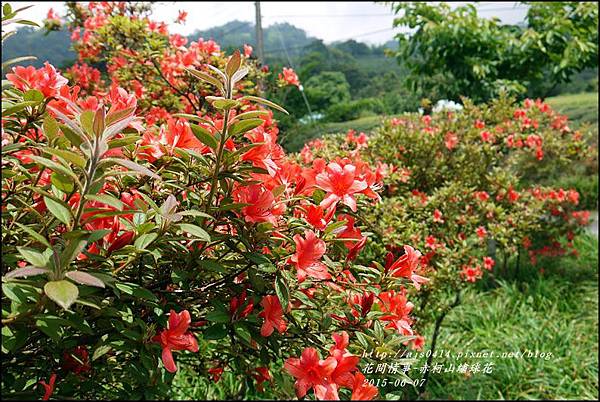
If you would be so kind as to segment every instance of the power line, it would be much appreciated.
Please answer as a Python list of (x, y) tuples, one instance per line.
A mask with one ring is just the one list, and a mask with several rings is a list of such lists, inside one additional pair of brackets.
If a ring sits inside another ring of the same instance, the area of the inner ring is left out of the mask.
[[(292, 62), (290, 57), (286, 46), (284, 41), (283, 36), (277, 25), (274, 25), (275, 29), (276, 29), (281, 43), (285, 52), (289, 65), (296, 70), (296, 69)], [(302, 86), (300, 84), (299, 89), (305, 104), (307, 108), (309, 118), (312, 117), (312, 110), (311, 110), (309, 102)]]
[[(342, 41), (349, 40), (360, 37), (367, 36), (372, 34), (379, 33), (396, 29), (397, 28), (392, 27), (379, 30), (367, 32), (357, 35), (353, 35), (349, 37), (332, 40), (331, 42), (337, 42)], [(265, 50), (265, 54), (270, 53), (278, 52), (288, 50), (293, 50), (305, 48), (312, 44), (307, 44), (305, 45), (298, 45), (285, 48), (271, 49)]]
[(364, 17), (381, 16), (392, 17), (395, 15), (388, 13), (386, 14), (381, 13), (377, 14), (339, 14), (319, 15), (315, 14), (311, 15), (271, 15), (263, 16), (263, 18), (328, 18), (345, 17), (343, 18), (350, 17)]

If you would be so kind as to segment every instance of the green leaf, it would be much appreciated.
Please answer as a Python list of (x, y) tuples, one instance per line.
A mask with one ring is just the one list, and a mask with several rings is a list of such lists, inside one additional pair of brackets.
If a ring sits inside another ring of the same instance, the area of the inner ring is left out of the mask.
[(227, 311), (219, 310), (215, 310), (210, 312), (206, 315), (206, 320), (213, 322), (222, 323), (226, 323), (230, 321), (230, 317)]
[(228, 77), (232, 77), (240, 67), (241, 65), (241, 60), (242, 62), (241, 56), (239, 50), (236, 49), (233, 53), (231, 57), (229, 59), (226, 65), (225, 71)]
[(58, 136), (59, 131), (59, 127), (58, 123), (50, 114), (46, 114), (42, 125), (43, 131), (46, 137), (48, 138), (49, 142), (53, 142), (51, 141)]
[(54, 281), (47, 282), (44, 286), (44, 291), (46, 295), (64, 309), (67, 310), (74, 303), (77, 298), (79, 294), (77, 286), (68, 281), (64, 280)]
[(43, 102), (45, 97), (44, 96), (41, 91), (34, 89), (30, 89), (32, 90), (28, 90), (23, 96), (24, 101), (33, 101), (39, 103)]
[(72, 217), (70, 210), (62, 204), (48, 197), (44, 197), (45, 204), (49, 211), (60, 221), (65, 224), (69, 225)]
[(208, 146), (215, 151), (218, 147), (218, 143), (214, 136), (210, 132), (210, 131), (196, 124), (190, 123), (191, 128), (193, 133), (199, 141)]
[(200, 227), (195, 225), (182, 223), (178, 225), (180, 229), (187, 233), (188, 233), (202, 240), (202, 241), (209, 242), (210, 240), (210, 236), (204, 229)]
[(103, 194), (95, 195), (87, 194), (85, 198), (92, 201), (96, 201), (113, 207), (119, 210), (123, 210), (125, 204), (119, 199), (113, 196), (108, 194)]
[(222, 324), (216, 324), (210, 327), (209, 327), (205, 330), (204, 330), (202, 334), (204, 339), (211, 340), (216, 340), (224, 338), (227, 334), (227, 332), (226, 327)]
[(255, 128), (263, 124), (264, 120), (257, 118), (253, 118), (251, 119), (246, 119), (233, 124), (229, 128), (228, 134), (235, 135), (246, 132)]
[(272, 108), (282, 112), (289, 115), (289, 113), (282, 107), (273, 102), (270, 101), (259, 97), (247, 95), (242, 98), (242, 99), (251, 101), (268, 106)]
[(160, 176), (157, 175), (149, 169), (130, 160), (118, 158), (104, 158), (101, 163), (106, 163), (119, 164), (131, 170), (141, 174), (146, 175), (158, 180), (161, 180)]
[(186, 68), (186, 71), (193, 75), (197, 78), (201, 80), (209, 83), (215, 86), (223, 93), (225, 92), (224, 90), (223, 83), (220, 82), (217, 78), (213, 77), (208, 74), (204, 72), (189, 68)]
[(81, 237), (88, 235), (85, 233), (78, 233), (75, 238), (70, 238), (65, 247), (61, 253), (60, 258), (61, 268), (65, 268), (69, 266), (72, 261), (80, 254), (87, 242), (87, 240)]
[(39, 104), (39, 102), (35, 101), (24, 101), (10, 106), (5, 109), (3, 109), (2, 113), (3, 117), (5, 117), (16, 113), (26, 108), (26, 107), (33, 106)]
[(29, 266), (21, 268), (18, 268), (6, 274), (4, 277), (5, 280), (16, 278), (26, 277), (39, 275), (41, 274), (45, 274), (49, 272), (47, 269)]
[[(63, 334), (62, 326), (69, 326), (68, 321), (62, 318), (55, 316), (36, 316), (36, 325), (38, 329), (39, 329), (52, 339), (58, 342)], [(69, 285), (74, 286), (70, 282)]]
[(86, 164), (86, 160), (83, 157), (76, 153), (68, 150), (59, 149), (47, 147), (48, 148), (44, 148), (44, 152), (48, 153), (55, 156), (62, 158), (72, 163), (81, 168), (85, 168)]
[(56, 188), (65, 193), (69, 193), (73, 191), (75, 187), (73, 180), (69, 177), (61, 174), (57, 172), (53, 172), (51, 176), (51, 182)]
[(208, 259), (198, 260), (198, 265), (210, 271), (216, 272), (219, 273), (226, 273), (226, 269), (218, 262), (215, 260)]
[(41, 253), (36, 250), (29, 248), (17, 246), (17, 251), (18, 249), (20, 255), (28, 262), (35, 267), (39, 267), (41, 268), (46, 267), (49, 259), (47, 255)]
[(144, 234), (137, 238), (134, 244), (135, 248), (140, 250), (144, 250), (149, 245), (158, 237), (158, 233), (146, 233), (148, 234)]
[(95, 114), (93, 111), (89, 110), (84, 110), (79, 117), (79, 120), (86, 133), (92, 136), (94, 135), (93, 126), (93, 125)]
[(127, 135), (121, 138), (116, 138), (109, 141), (108, 142), (108, 148), (111, 149), (116, 148), (120, 148), (134, 143), (139, 140), (140, 136), (136, 134), (134, 135)]
[(102, 288), (106, 288), (104, 282), (98, 278), (88, 273), (80, 271), (70, 271), (65, 274), (68, 278), (80, 284), (85, 285)]
[(94, 361), (104, 355), (112, 349), (113, 348), (109, 345), (101, 345), (97, 348), (96, 348), (92, 356), (92, 359), (90, 360)]
[(78, 179), (74, 172), (70, 168), (49, 159), (33, 155), (30, 156), (30, 158), (39, 164), (48, 168), (53, 171), (57, 172), (70, 177), (78, 181)]
[(59, 124), (59, 127), (62, 132), (72, 145), (79, 148), (84, 141), (80, 135), (74, 130), (70, 127), (64, 124)]
[(286, 311), (289, 303), (289, 289), (284, 279), (280, 276), (278, 276), (275, 281), (275, 288), (276, 294), (279, 300), (284, 311)]
[(243, 326), (238, 324), (234, 328), (235, 333), (246, 342), (249, 344), (251, 343), (251, 335), (248, 330), (248, 329)]

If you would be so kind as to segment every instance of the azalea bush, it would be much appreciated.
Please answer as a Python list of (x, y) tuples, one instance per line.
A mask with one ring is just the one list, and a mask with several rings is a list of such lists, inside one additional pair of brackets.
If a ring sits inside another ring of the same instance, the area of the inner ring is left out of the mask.
[(409, 114), (388, 120), (370, 135), (353, 131), (312, 141), (297, 155), (298, 160), (309, 166), (323, 163), (323, 159), (353, 160), (352, 164), (363, 163), (376, 166), (383, 176), (382, 202), (375, 204), (360, 218), (377, 240), (369, 243), (358, 260), (365, 264), (386, 258), (386, 267), (392, 269), (394, 259), (406, 253), (403, 244), (410, 244), (420, 251), (418, 267), (411, 278), (415, 285), (408, 294), (415, 305), (413, 311), (413, 330), (423, 332), (433, 324), (433, 335), (424, 344), (433, 347), (446, 313), (460, 302), (461, 289), (485, 278), (493, 282), (495, 278), (515, 274), (521, 261), (527, 258), (543, 269), (543, 258), (577, 253), (572, 240), (588, 222), (590, 212), (579, 209), (580, 194), (573, 188), (555, 188), (535, 184), (546, 175), (569, 174), (583, 161), (596, 161), (596, 149), (589, 146), (589, 133), (570, 129), (567, 118), (557, 113), (541, 101), (525, 100), (521, 105), (506, 96), (478, 107), (465, 99), (462, 111), (441, 111), (432, 115)]
[[(331, 160), (304, 166), (287, 156), (277, 143), (278, 129), (272, 110), (286, 113), (284, 108), (255, 94), (256, 65), (238, 51), (226, 56), (215, 44), (162, 46), (173, 39), (163, 25), (143, 17), (145, 10), (123, 3), (90, 3), (86, 9), (77, 4), (69, 6), (73, 21), (83, 21), (83, 29), (72, 28), (81, 59), (94, 58), (107, 64), (107, 72), (81, 63), (64, 72), (48, 64), (40, 68), (13, 66), (2, 89), (2, 356), (6, 363), (2, 378), (2, 398), (152, 399), (169, 397), (174, 376), (183, 367), (218, 384), (223, 373), (236, 377), (239, 393), (264, 392), (284, 398), (294, 397), (371, 399), (385, 396), (363, 373), (363, 367), (378, 360), (371, 352), (392, 354), (402, 349), (419, 347), (420, 338), (414, 330), (408, 291), (428, 280), (416, 274), (419, 252), (407, 244), (394, 261), (374, 260), (365, 265), (356, 262), (365, 246), (373, 241), (361, 215), (379, 200), (385, 171), (358, 159)], [(400, 369), (393, 379), (406, 385), (411, 381)], [(3, 21), (11, 21), (15, 14), (9, 6), (3, 9)], [(118, 33), (120, 28), (144, 38), (141, 42)], [(158, 48), (165, 52), (144, 59)]]

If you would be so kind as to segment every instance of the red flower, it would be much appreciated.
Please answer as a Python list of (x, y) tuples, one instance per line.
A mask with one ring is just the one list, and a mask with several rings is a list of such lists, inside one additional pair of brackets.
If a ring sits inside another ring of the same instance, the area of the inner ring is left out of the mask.
[(287, 326), (286, 322), (283, 318), (283, 310), (277, 295), (268, 295), (264, 296), (260, 304), (264, 309), (258, 316), (265, 320), (261, 328), (261, 335), (268, 338), (276, 328), (279, 333), (285, 333)]
[(168, 328), (163, 330), (160, 334), (154, 337), (153, 340), (160, 343), (163, 349), (162, 354), (162, 360), (165, 367), (169, 372), (173, 373), (177, 371), (177, 367), (173, 359), (172, 350), (188, 350), (194, 352), (198, 352), (199, 348), (197, 341), (194, 335), (188, 331), (191, 321), (190, 313), (186, 310), (178, 313), (171, 309), (168, 322)]
[(323, 208), (324, 207), (312, 205), (308, 205), (305, 209), (306, 209), (306, 213), (305, 220), (310, 224), (316, 229), (321, 231), (325, 229), (332, 216), (335, 211), (334, 209), (330, 209), (325, 212)]
[(57, 374), (52, 373), (48, 384), (45, 380), (43, 380), (39, 381), (39, 385), (40, 384), (44, 387), (45, 391), (44, 395), (42, 399), (43, 400), (48, 400), (54, 391)]
[(479, 238), (483, 239), (486, 237), (487, 233), (486, 227), (480, 226), (476, 229), (476, 233)]
[(75, 348), (69, 352), (64, 351), (63, 358), (64, 362), (63, 367), (65, 370), (72, 371), (76, 374), (81, 374), (79, 373), (90, 371), (91, 369), (90, 361), (89, 356), (89, 352), (86, 346), (80, 345)]
[(437, 223), (444, 223), (444, 221), (442, 218), (442, 212), (438, 210), (440, 209), (435, 209), (433, 216), (433, 221)]
[(185, 23), (186, 19), (188, 15), (189, 14), (185, 11), (181, 11), (181, 9), (178, 14), (178, 16), (176, 20), (176, 23)]
[(20, 90), (25, 91), (32, 89), (37, 89), (47, 98), (58, 95), (60, 88), (68, 84), (68, 80), (61, 75), (53, 66), (46, 62), (42, 68), (36, 70), (33, 66), (22, 67), (24, 66), (17, 66), (12, 68), (13, 73), (6, 74), (6, 78), (13, 83), (14, 87)]
[[(418, 268), (421, 257), (420, 251), (416, 250), (412, 247), (408, 245), (404, 245), (404, 254), (399, 257), (396, 261), (390, 264), (386, 264), (386, 271), (395, 277), (403, 277), (411, 280), (417, 290), (420, 289), (420, 284), (428, 282), (430, 280), (414, 273), (417, 268)], [(393, 254), (389, 252), (388, 256), (392, 255), (393, 259)], [(391, 261), (391, 259), (387, 261)]]
[(280, 216), (284, 210), (284, 205), (279, 206), (275, 206), (275, 198), (272, 193), (261, 184), (255, 184), (247, 186), (240, 186), (235, 189), (233, 196), (235, 201), (241, 203), (249, 204), (240, 210), (246, 222), (255, 223), (268, 222), (274, 225), (277, 223), (277, 216)]
[(293, 237), (296, 247), (296, 252), (289, 260), (296, 265), (298, 281), (303, 282), (307, 276), (317, 279), (330, 279), (331, 275), (327, 271), (327, 267), (320, 260), (326, 249), (326, 245), (324, 241), (317, 238), (316, 234), (311, 230), (304, 231), (304, 239), (299, 233)]
[(468, 266), (469, 265), (464, 265), (461, 272), (461, 276), (467, 281), (472, 282), (474, 282), (482, 277), (482, 273), (481, 268), (478, 264), (474, 267)]
[(458, 143), (458, 139), (457, 135), (451, 132), (448, 132), (445, 137), (445, 145), (448, 150), (453, 150), (451, 149), (455, 148)]
[(494, 137), (492, 133), (486, 130), (480, 133), (482, 141), (487, 142), (494, 142)]
[(353, 379), (353, 382), (351, 400), (372, 400), (378, 395), (378, 391), (377, 387), (368, 382), (363, 374), (359, 372), (355, 372)]
[(167, 121), (167, 127), (161, 126), (160, 131), (158, 136), (148, 131), (142, 136), (140, 144), (141, 148), (139, 152), (139, 157), (152, 162), (164, 155), (173, 155), (175, 148), (191, 149), (201, 152), (206, 146), (197, 139), (192, 132), (188, 122), (184, 119), (175, 119), (169, 118)]
[(271, 379), (271, 375), (270, 375), (268, 367), (257, 367), (256, 369), (256, 373), (252, 374), (252, 375), (255, 379), (257, 382), (257, 391), (262, 392), (264, 388), (263, 387), (263, 382), (272, 380)]
[(254, 308), (254, 303), (252, 299), (248, 300), (248, 304), (242, 309), (247, 299), (247, 293), (245, 288), (239, 296), (234, 296), (230, 301), (229, 312), (233, 320), (247, 317), (251, 313)]
[(483, 258), (484, 266), (485, 269), (490, 270), (495, 266), (495, 262), (493, 258), (487, 256)]
[(361, 233), (360, 229), (354, 226), (355, 222), (355, 218), (349, 215), (345, 214), (340, 214), (338, 217), (338, 221), (346, 220), (346, 224), (341, 230), (337, 231), (337, 238), (345, 240), (344, 244), (346, 248), (351, 249), (358, 243), (354, 240), (362, 240), (363, 237)]
[(413, 339), (410, 343), (410, 345), (413, 350), (422, 350), (423, 347), (425, 343), (425, 338), (422, 336), (421, 335), (417, 335), (415, 339)]
[(322, 361), (317, 350), (309, 347), (304, 349), (300, 358), (288, 358), (285, 362), (284, 367), (290, 375), (296, 378), (295, 385), (295, 391), (298, 398), (303, 398), (307, 393), (310, 388), (312, 388), (318, 400), (338, 400), (337, 385), (331, 381), (331, 375), (335, 369), (337, 364), (335, 357), (329, 357)]
[(211, 376), (213, 381), (216, 383), (220, 380), (221, 376), (224, 371), (225, 370), (221, 367), (215, 367), (207, 370), (208, 372)]
[(386, 327), (396, 329), (401, 335), (412, 335), (413, 333), (411, 326), (412, 320), (409, 315), (414, 306), (411, 302), (408, 302), (404, 292), (396, 292), (393, 290), (380, 293), (378, 303), (380, 310), (387, 314), (379, 318), (383, 321), (389, 321)]
[(253, 51), (253, 47), (247, 44), (244, 44), (243, 50), (244, 48), (244, 53), (245, 57), (249, 57), (251, 56)]
[(282, 71), (283, 75), (280, 73), (278, 76), (279, 80), (283, 80), (286, 84), (291, 85), (300, 86), (299, 78), (293, 69), (284, 67)]
[(325, 208), (329, 208), (332, 205), (336, 204), (340, 201), (349, 207), (352, 211), (356, 212), (357, 208), (356, 201), (353, 195), (366, 189), (368, 185), (366, 181), (360, 181), (355, 179), (356, 167), (351, 164), (347, 164), (342, 168), (338, 163), (332, 162), (327, 167), (325, 172), (321, 173), (316, 176), (316, 185), (327, 193), (320, 205)]
[(330, 348), (331, 355), (336, 359), (337, 365), (331, 375), (331, 379), (339, 386), (343, 386), (348, 388), (352, 388), (353, 379), (352, 372), (356, 371), (360, 358), (349, 353), (346, 348), (349, 343), (349, 337), (346, 331), (340, 333), (331, 335), (335, 341), (335, 345)]

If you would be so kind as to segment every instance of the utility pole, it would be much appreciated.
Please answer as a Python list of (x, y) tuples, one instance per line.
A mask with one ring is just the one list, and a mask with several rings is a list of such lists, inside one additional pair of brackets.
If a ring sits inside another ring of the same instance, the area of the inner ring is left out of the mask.
[(264, 47), (263, 36), (262, 23), (260, 3), (261, 2), (257, 1), (255, 3), (256, 16), (255, 18), (256, 20), (255, 25), (256, 29), (256, 33), (257, 55), (258, 61), (262, 64), (264, 64)]

